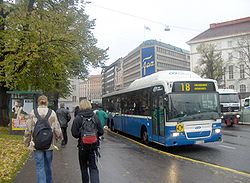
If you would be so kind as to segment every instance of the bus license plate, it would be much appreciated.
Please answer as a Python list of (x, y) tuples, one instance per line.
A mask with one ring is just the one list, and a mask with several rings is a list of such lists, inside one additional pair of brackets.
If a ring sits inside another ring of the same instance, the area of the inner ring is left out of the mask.
[(196, 144), (203, 144), (204, 142), (204, 140), (199, 140), (194, 143)]

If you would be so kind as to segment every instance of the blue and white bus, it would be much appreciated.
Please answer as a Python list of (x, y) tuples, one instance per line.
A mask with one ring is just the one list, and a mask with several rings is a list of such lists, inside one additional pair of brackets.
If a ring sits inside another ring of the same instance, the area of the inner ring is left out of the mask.
[(110, 93), (103, 96), (103, 107), (114, 114), (109, 124), (111, 131), (120, 131), (141, 138), (144, 143), (153, 142), (161, 144), (165, 146), (176, 146), (183, 145), (204, 143), (220, 141), (222, 136), (221, 131), (220, 105), (219, 100), (219, 95), (217, 91), (217, 84), (215, 80), (209, 79), (203, 79), (195, 73), (188, 71), (178, 71), (173, 70), (169, 71), (161, 71), (139, 79), (135, 80), (128, 88)]

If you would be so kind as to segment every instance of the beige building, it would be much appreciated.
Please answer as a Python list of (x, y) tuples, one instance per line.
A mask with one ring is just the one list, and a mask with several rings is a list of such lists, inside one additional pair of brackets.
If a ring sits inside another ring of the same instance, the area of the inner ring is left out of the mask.
[(191, 51), (190, 56), (191, 68), (192, 72), (196, 66), (199, 65), (200, 54), (197, 52), (196, 48), (201, 44), (214, 44), (216, 47), (216, 51), (221, 52), (223, 60), (225, 74), (224, 75), (222, 86), (225, 88), (234, 89), (242, 94), (242, 98), (245, 95), (249, 95), (250, 89), (250, 64), (247, 60), (247, 54), (250, 54), (247, 48), (249, 49), (250, 41), (250, 17), (242, 18), (241, 19), (233, 20), (225, 22), (217, 23), (210, 24), (210, 28), (195, 37), (189, 41), (187, 43), (191, 46), (190, 51)]
[(75, 106), (79, 105), (80, 100), (84, 98), (86, 98), (91, 101), (100, 101), (102, 92), (101, 90), (102, 86), (102, 80), (101, 75), (90, 75), (88, 79), (84, 80), (83, 80), (76, 78), (72, 79), (70, 83), (71, 87), (72, 90), (71, 95), (66, 98), (61, 98), (59, 99), (59, 103), (64, 102), (66, 107), (69, 107), (70, 111), (73, 111), (75, 107)]
[(88, 79), (84, 80), (81, 81), (79, 87), (79, 98), (88, 98), (86, 99), (93, 101), (91, 100), (101, 99), (102, 91), (102, 75), (90, 75)]
[(71, 112), (73, 110), (75, 106), (79, 105), (79, 98), (80, 84), (80, 80), (76, 78), (70, 80), (71, 90), (72, 90), (71, 95), (66, 98), (59, 98), (59, 105), (61, 102), (65, 103), (65, 105), (67, 108), (68, 106)]

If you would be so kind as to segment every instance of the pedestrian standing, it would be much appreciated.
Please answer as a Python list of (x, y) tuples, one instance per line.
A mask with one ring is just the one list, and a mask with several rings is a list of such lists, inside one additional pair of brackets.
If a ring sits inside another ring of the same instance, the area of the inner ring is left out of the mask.
[(68, 141), (67, 130), (68, 124), (71, 119), (71, 116), (69, 110), (65, 109), (65, 105), (66, 104), (62, 103), (61, 102), (60, 107), (56, 112), (58, 120), (60, 124), (61, 129), (63, 134), (63, 139), (61, 143), (62, 148), (63, 146), (64, 148)]
[(101, 123), (103, 129), (104, 125), (105, 127), (107, 122), (108, 116), (108, 114), (103, 110), (102, 106), (99, 106), (99, 108), (97, 112), (96, 113)]
[[(98, 140), (94, 143), (92, 144), (85, 141), (91, 140), (94, 138), (90, 137), (84, 140), (84, 134), (82, 137), (82, 132), (86, 131), (87, 130), (92, 131), (89, 129), (91, 125), (86, 125), (87, 121), (92, 121), (94, 125), (96, 130), (95, 139), (97, 139), (104, 134), (103, 129), (99, 120), (96, 114), (93, 112), (91, 104), (88, 100), (85, 99), (80, 102), (80, 109), (78, 113), (78, 114), (74, 120), (71, 128), (72, 136), (78, 139), (78, 155), (81, 172), (82, 178), (82, 183), (89, 183), (89, 178), (91, 183), (99, 183), (99, 172), (98, 168), (96, 164), (98, 152)], [(84, 128), (87, 126), (89, 128)]]
[[(36, 164), (36, 175), (37, 183), (52, 183), (52, 169), (53, 149), (57, 147), (55, 145), (56, 141), (60, 141), (62, 138), (62, 134), (59, 122), (58, 122), (56, 114), (54, 111), (48, 108), (48, 100), (46, 96), (43, 95), (38, 98), (38, 108), (36, 108), (31, 112), (27, 121), (27, 126), (25, 130), (24, 136), (24, 140), (25, 144), (29, 147), (29, 149), (34, 151), (34, 153)], [(44, 132), (41, 130), (46, 130), (46, 133), (37, 133), (40, 132)], [(43, 128), (46, 126), (47, 124), (47, 128)]]

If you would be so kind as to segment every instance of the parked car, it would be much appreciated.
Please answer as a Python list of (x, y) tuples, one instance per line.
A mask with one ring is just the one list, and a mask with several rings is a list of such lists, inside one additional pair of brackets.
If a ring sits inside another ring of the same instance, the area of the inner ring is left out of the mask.
[(244, 124), (250, 124), (250, 106), (247, 106), (243, 108), (241, 112), (241, 116), (240, 121), (239, 123)]

